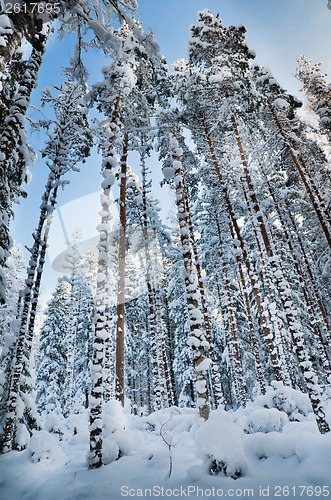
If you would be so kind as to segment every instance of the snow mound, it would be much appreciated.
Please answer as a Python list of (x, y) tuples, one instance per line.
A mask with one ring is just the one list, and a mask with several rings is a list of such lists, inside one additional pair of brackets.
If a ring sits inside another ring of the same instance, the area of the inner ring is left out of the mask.
[(21, 423), (17, 425), (17, 426), (15, 434), (15, 439), (16, 447), (18, 450), (22, 450), (26, 448), (29, 443), (30, 439), (30, 435), (25, 425)]
[(252, 407), (274, 408), (285, 413), (290, 421), (304, 421), (312, 411), (311, 404), (308, 395), (286, 386), (281, 382), (271, 382), (271, 387), (267, 388), (266, 394), (255, 399), (254, 403), (249, 403), (243, 412), (247, 411), (250, 412)]
[(275, 408), (261, 408), (255, 409), (251, 408), (251, 411), (247, 410), (245, 415), (239, 416), (235, 422), (243, 429), (245, 433), (249, 434), (258, 432), (267, 433), (275, 431), (276, 432), (281, 432), (283, 426), (289, 422), (288, 417), (286, 413), (282, 412)]
[(48, 413), (44, 416), (45, 421), (44, 422), (44, 426), (43, 426), (45, 430), (51, 433), (57, 434), (61, 437), (62, 437), (64, 433), (65, 423), (65, 418), (59, 411), (55, 410)]
[(128, 428), (128, 422), (126, 414), (119, 401), (115, 400), (111, 400), (105, 404), (103, 411), (103, 417), (104, 421), (103, 426), (103, 460), (105, 465), (118, 459), (123, 456), (132, 454), (140, 442), (139, 435)]
[(220, 407), (211, 413), (209, 419), (203, 423), (198, 429), (195, 436), (195, 440), (200, 454), (205, 458), (210, 474), (214, 475), (220, 473), (235, 479), (244, 475), (247, 467), (246, 459), (244, 451), (244, 433), (234, 422), (232, 417)]
[(32, 462), (45, 462), (43, 463), (59, 462), (63, 464), (66, 462), (66, 458), (64, 454), (58, 445), (58, 442), (55, 435), (49, 433), (43, 430), (34, 433), (30, 439), (28, 450), (31, 454)]

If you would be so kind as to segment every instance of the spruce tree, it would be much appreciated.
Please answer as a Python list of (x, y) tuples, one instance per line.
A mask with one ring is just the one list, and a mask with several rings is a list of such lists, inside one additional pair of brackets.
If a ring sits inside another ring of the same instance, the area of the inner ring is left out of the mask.
[(50, 412), (54, 410), (64, 415), (66, 410), (67, 360), (67, 341), (70, 313), (70, 284), (66, 281), (62, 280), (58, 284), (54, 292), (45, 312), (45, 320), (41, 329), (37, 356), (36, 359), (36, 383), (37, 397), (36, 401), (40, 412)]

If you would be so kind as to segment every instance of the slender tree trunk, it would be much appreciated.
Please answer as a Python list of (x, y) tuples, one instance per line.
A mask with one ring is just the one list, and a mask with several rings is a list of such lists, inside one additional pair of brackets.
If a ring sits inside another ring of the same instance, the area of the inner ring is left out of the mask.
[[(38, 74), (45, 49), (46, 40), (38, 49), (33, 49), (27, 65), (23, 79), (18, 89), (13, 102), (5, 119), (4, 127), (0, 142), (0, 209), (2, 216), (0, 219), (0, 246), (3, 250), (0, 260), (0, 286), (2, 281), (1, 273), (1, 269), (5, 264), (8, 251), (11, 246), (11, 241), (9, 233), (9, 225), (10, 217), (9, 212), (11, 203), (16, 195), (12, 190), (10, 178), (11, 174), (14, 179), (15, 184), (19, 186), (23, 183), (25, 175), (25, 168), (18, 172), (16, 166), (17, 160), (17, 156), (21, 147), (25, 146), (26, 139), (24, 130), (26, 113), (30, 103), (30, 96), (37, 83)], [(4, 47), (0, 47), (0, 67), (1, 65), (1, 51)]]
[(75, 381), (75, 374), (76, 352), (77, 342), (78, 324), (78, 320), (80, 313), (81, 293), (80, 289), (77, 297), (76, 293), (75, 286), (76, 277), (73, 272), (71, 282), (72, 280), (70, 316), (67, 349), (67, 390), (66, 411), (66, 415), (69, 416), (72, 412)]
[(226, 305), (224, 308), (227, 312), (230, 329), (230, 338), (228, 344), (229, 352), (233, 352), (232, 374), (235, 382), (236, 396), (239, 405), (245, 406), (247, 402), (244, 385), (244, 382), (242, 366), (238, 343), (237, 332), (234, 311), (230, 289), (230, 284), (227, 271), (226, 264), (223, 257), (220, 252), (220, 257), (222, 261), (222, 265), (224, 285), (227, 300)]
[(181, 174), (182, 164), (181, 160), (177, 153), (178, 149), (178, 144), (174, 136), (171, 142), (171, 153), (173, 161), (173, 167), (175, 171), (176, 193), (177, 213), (180, 230), (180, 234), (185, 272), (185, 276), (186, 298), (188, 307), (190, 334), (189, 343), (195, 368), (196, 378), (195, 386), (198, 397), (198, 407), (200, 416), (205, 420), (209, 418), (210, 408), (208, 393), (208, 383), (207, 374), (209, 367), (210, 360), (205, 355), (204, 350), (206, 342), (202, 327), (202, 316), (197, 302), (198, 285), (193, 270), (193, 263), (190, 248), (187, 217), (185, 209), (185, 204), (183, 194), (183, 178)]
[(323, 230), (329, 246), (331, 247), (331, 236), (330, 227), (320, 207), (318, 202), (315, 197), (312, 189), (310, 184), (307, 179), (305, 174), (295, 153), (289, 142), (285, 132), (280, 122), (274, 109), (269, 102), (271, 112), (286, 146), (291, 157), (295, 165), (308, 194), (319, 221)]
[(34, 286), (41, 241), (43, 227), (47, 217), (48, 209), (48, 203), (52, 190), (55, 184), (52, 196), (50, 207), (53, 211), (57, 197), (57, 192), (56, 183), (59, 179), (58, 175), (54, 181), (54, 176), (51, 174), (46, 185), (42, 203), (38, 226), (36, 231), (33, 235), (34, 239), (27, 275), (26, 284), (22, 306), (17, 308), (21, 311), (20, 325), (14, 358), (14, 364), (12, 372), (10, 391), (10, 396), (7, 407), (7, 414), (4, 434), (3, 451), (11, 451), (15, 428), (17, 397), (18, 399), (21, 377), (24, 364), (24, 357), (30, 357), (31, 353), (33, 336), (33, 330), (28, 333), (27, 330), (31, 304), (33, 298), (33, 286)]
[(104, 158), (104, 168), (103, 172), (104, 180), (102, 184), (103, 190), (101, 197), (101, 223), (98, 228), (99, 232), (98, 257), (98, 271), (96, 297), (96, 309), (95, 332), (93, 344), (93, 353), (91, 373), (91, 386), (89, 427), (90, 435), (90, 446), (89, 469), (100, 468), (103, 462), (102, 453), (102, 421), (103, 389), (104, 350), (105, 338), (110, 336), (109, 325), (108, 269), (109, 237), (109, 222), (110, 190), (113, 183), (113, 175), (112, 171), (115, 157), (113, 148), (115, 139), (117, 120), (120, 104), (120, 92), (115, 103), (112, 118), (112, 133), (109, 139), (109, 145)]
[(89, 469), (98, 468), (103, 464), (102, 453), (102, 414), (103, 392), (103, 377), (104, 347), (105, 337), (111, 333), (107, 329), (106, 312), (108, 305), (108, 290), (107, 281), (109, 241), (109, 201), (110, 188), (106, 188), (101, 196), (102, 213), (101, 224), (99, 228), (99, 240), (98, 249), (99, 253), (98, 264), (98, 272), (96, 296), (96, 314), (95, 333), (93, 343), (93, 351), (91, 375), (91, 393), (89, 401), (90, 415), (89, 421), (90, 437), (90, 446)]
[(178, 407), (178, 396), (176, 387), (176, 383), (175, 376), (173, 368), (174, 358), (175, 343), (173, 327), (172, 327), (169, 316), (169, 307), (167, 298), (165, 295), (164, 299), (165, 317), (167, 328), (167, 339), (169, 348), (168, 352), (169, 356), (169, 367), (171, 383), (173, 391), (173, 395), (174, 405)]
[(264, 245), (266, 254), (274, 276), (286, 317), (293, 343), (299, 363), (302, 375), (306, 383), (310, 400), (312, 405), (319, 431), (323, 434), (330, 431), (326, 418), (321, 398), (321, 390), (317, 382), (317, 378), (305, 347), (303, 337), (297, 315), (291, 296), (291, 292), (283, 274), (280, 262), (278, 257), (274, 251), (272, 242), (268, 234), (264, 220), (263, 214), (260, 208), (250, 175), (235, 118), (233, 115), (231, 119), (238, 147), (240, 153), (249, 191), (250, 202), (255, 213)]
[[(58, 185), (55, 185), (54, 189), (49, 191), (45, 190), (41, 212), (41, 218), (46, 221), (43, 238), (41, 242), (41, 232), (37, 231), (37, 237), (34, 239), (41, 243), (39, 259), (38, 265), (36, 269), (36, 274), (34, 282), (33, 291), (31, 302), (31, 307), (28, 324), (27, 347), (31, 351), (33, 341), (35, 321), (36, 317), (43, 270), (46, 258), (47, 243), (51, 226), (52, 216), (57, 201)], [(44, 212), (43, 207), (44, 203), (48, 204), (48, 199), (50, 203), (47, 211)], [(45, 195), (48, 191), (50, 195)], [(38, 225), (41, 226), (41, 220)], [(18, 303), (18, 312), (20, 308)], [(19, 303), (21, 302), (19, 298)]]
[(329, 211), (327, 207), (325, 207), (326, 200), (323, 199), (320, 193), (320, 189), (318, 188), (312, 175), (308, 168), (306, 163), (302, 157), (299, 158), (301, 165), (302, 163), (303, 171), (308, 180), (309, 185), (310, 184), (313, 191), (318, 201), (319, 207), (329, 226), (331, 229), (331, 214), (330, 209)]
[(167, 360), (165, 341), (166, 332), (165, 324), (163, 320), (162, 310), (163, 310), (161, 297), (160, 280), (161, 279), (158, 259), (156, 230), (153, 230), (154, 235), (153, 240), (153, 257), (154, 274), (153, 272), (154, 279), (155, 301), (156, 319), (159, 341), (161, 358), (160, 363), (163, 367), (164, 379), (164, 383), (166, 391), (166, 398), (168, 401), (168, 406), (173, 406), (173, 391), (169, 368), (168, 358)]
[[(244, 184), (242, 181), (242, 187), (245, 199), (252, 222), (252, 226), (262, 267), (262, 275), (267, 291), (267, 300), (265, 300), (265, 309), (269, 312), (275, 335), (275, 342), (277, 346), (279, 359), (281, 360), (281, 368), (283, 375), (283, 380), (285, 384), (290, 385), (294, 388), (297, 386), (291, 364), (291, 361), (288, 353), (289, 349), (289, 339), (284, 338), (283, 330), (283, 324), (278, 311), (276, 299), (273, 290), (274, 288), (272, 276), (270, 272), (270, 266), (268, 266), (268, 256), (266, 256), (261, 245), (258, 228), (256, 227), (255, 216)], [(252, 184), (250, 184), (249, 188), (253, 189)], [(265, 231), (267, 232), (265, 225), (264, 227)]]
[(107, 402), (111, 400), (112, 394), (112, 366), (111, 343), (111, 338), (108, 334), (105, 340), (104, 351), (105, 352), (104, 359), (104, 401)]
[(146, 267), (146, 280), (148, 296), (149, 314), (149, 327), (151, 351), (151, 362), (154, 382), (155, 396), (155, 405), (158, 410), (164, 406), (164, 394), (163, 381), (160, 372), (160, 360), (158, 355), (159, 349), (158, 340), (155, 289), (153, 286), (153, 276), (154, 272), (150, 248), (152, 244), (152, 231), (148, 226), (147, 192), (147, 180), (146, 155), (143, 134), (141, 140), (141, 159), (142, 187), (143, 217), (142, 229), (144, 244), (144, 248)]
[(149, 252), (148, 245), (145, 245), (146, 262), (147, 272), (146, 280), (147, 286), (148, 297), (149, 313), (149, 332), (150, 336), (151, 356), (151, 362), (154, 382), (155, 396), (155, 401), (156, 409), (162, 409), (162, 396), (160, 375), (159, 371), (158, 356), (157, 335), (156, 326), (156, 317), (154, 305), (153, 292), (150, 275), (151, 258)]
[(127, 169), (128, 138), (128, 134), (124, 133), (123, 150), (120, 164), (121, 168), (120, 197), (120, 216), (119, 239), (118, 268), (117, 308), (116, 344), (116, 366), (115, 393), (116, 397), (124, 407), (124, 341), (125, 319), (125, 266), (126, 244), (126, 191)]
[(212, 334), (211, 327), (209, 319), (209, 315), (205, 298), (205, 290), (202, 276), (202, 272), (198, 254), (197, 247), (194, 234), (194, 230), (188, 201), (184, 175), (182, 172), (183, 178), (183, 195), (190, 237), (198, 280), (199, 291), (202, 311), (204, 321), (206, 338), (207, 340), (209, 349), (207, 354), (211, 360), (211, 383), (214, 400), (214, 406), (217, 408), (219, 404), (223, 403), (224, 400), (222, 390), (218, 365), (216, 359)]
[(274, 343), (274, 336), (268, 324), (266, 314), (261, 297), (257, 278), (254, 274), (251, 263), (248, 256), (246, 248), (230, 199), (223, 177), (221, 173), (207, 125), (205, 117), (202, 115), (202, 123), (206, 142), (207, 142), (211, 158), (221, 186), (224, 201), (227, 209), (228, 215), (235, 231), (236, 239), (234, 242), (235, 254), (241, 255), (244, 261), (254, 296), (258, 312), (269, 353), (274, 373), (276, 380), (281, 381), (282, 379), (281, 371), (276, 347)]
[[(251, 307), (249, 298), (246, 286), (245, 278), (240, 259), (238, 255), (235, 255), (236, 260), (238, 268), (239, 276), (241, 285), (242, 297), (243, 295), (246, 310), (247, 318), (250, 334), (250, 338), (252, 342), (252, 351), (254, 356), (256, 373), (257, 380), (259, 384), (260, 388), (262, 394), (265, 394), (265, 379), (263, 371), (258, 343), (255, 333), (254, 323), (251, 311)], [(215, 208), (214, 214), (220, 245), (221, 249), (223, 244), (222, 241), (221, 230), (219, 221), (217, 213)], [(232, 238), (235, 239), (234, 231), (232, 223), (230, 225), (230, 230)]]
[(300, 283), (301, 288), (307, 308), (310, 319), (310, 325), (312, 326), (319, 349), (322, 363), (327, 369), (330, 374), (331, 370), (329, 355), (318, 324), (318, 318), (316, 318), (316, 311), (314, 311), (314, 304), (309, 295), (309, 287), (306, 281), (299, 262), (283, 217), (281, 209), (277, 201), (273, 190), (266, 176), (265, 179), (267, 185), (280, 221), (282, 225), (282, 230), (292, 257), (295, 270)]
[(301, 252), (303, 256), (303, 260), (308, 273), (308, 282), (310, 282), (312, 286), (316, 300), (320, 309), (323, 320), (323, 322), (327, 337), (327, 342), (331, 347), (331, 338), (330, 327), (325, 309), (323, 304), (315, 277), (312, 269), (303, 243), (301, 238), (300, 233), (292, 213), (291, 212), (289, 207), (287, 205), (287, 214), (292, 224)]

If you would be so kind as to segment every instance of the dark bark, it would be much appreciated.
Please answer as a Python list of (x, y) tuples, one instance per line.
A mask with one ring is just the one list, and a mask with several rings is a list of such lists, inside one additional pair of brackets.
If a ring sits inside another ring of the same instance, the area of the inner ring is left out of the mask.
[[(231, 224), (232, 224), (235, 231), (237, 241), (238, 239), (240, 252), (246, 267), (249, 279), (252, 289), (263, 331), (268, 349), (274, 373), (276, 380), (282, 381), (281, 371), (276, 347), (274, 343), (273, 334), (269, 327), (266, 317), (266, 312), (264, 309), (261, 296), (259, 290), (258, 283), (253, 271), (251, 263), (247, 253), (245, 243), (241, 234), (237, 219), (222, 175), (219, 166), (209, 132), (205, 117), (202, 115), (202, 123), (206, 142), (207, 142), (210, 155), (219, 180), (223, 197)], [(237, 254), (238, 248), (234, 245)]]
[(123, 146), (123, 150), (120, 164), (121, 168), (120, 197), (120, 215), (119, 238), (118, 267), (117, 309), (116, 342), (116, 362), (115, 369), (116, 373), (115, 386), (115, 391), (116, 399), (118, 399), (124, 407), (124, 382), (124, 341), (125, 319), (125, 266), (126, 244), (126, 192), (127, 170), (128, 136), (127, 132), (124, 137)]

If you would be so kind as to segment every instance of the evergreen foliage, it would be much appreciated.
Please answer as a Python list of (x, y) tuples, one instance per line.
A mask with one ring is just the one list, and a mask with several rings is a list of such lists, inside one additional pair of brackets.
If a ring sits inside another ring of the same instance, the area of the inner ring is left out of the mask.
[[(129, 14), (137, 8), (136, 0), (78, 1), (74, 9), (69, 1), (60, 2), (60, 13), (42, 19), (29, 11), (22, 21), (11, 15), (12, 29), (5, 32), (5, 45), (0, 47), (0, 67), (7, 85), (2, 88), (0, 138), (0, 215), (0, 301), (7, 289), (7, 303), (0, 306), (0, 325), (3, 332), (0, 347), (0, 395), (7, 405), (1, 404), (2, 450), (23, 449), (39, 420), (34, 410), (33, 357), (36, 312), (52, 214), (60, 188), (69, 183), (62, 177), (89, 157), (93, 139), (88, 117), (88, 106), (106, 118), (92, 127), (102, 154), (99, 238), (96, 252), (91, 248), (81, 256), (78, 233), (74, 235), (66, 255), (68, 275), (59, 282), (47, 307), (40, 332), (36, 360), (36, 400), (39, 412), (69, 419), (89, 408), (90, 469), (120, 458), (125, 449), (114, 437), (112, 453), (104, 453), (114, 434), (124, 432), (123, 424), (115, 425), (111, 418), (124, 414), (122, 407), (138, 416), (173, 406), (198, 408), (205, 429), (212, 428), (211, 408), (231, 427), (228, 410), (248, 407), (256, 395), (263, 401), (274, 386), (276, 408), (287, 408), (287, 395), (299, 390), (308, 394), (320, 434), (329, 433), (323, 390), (331, 381), (330, 278), (331, 223), (329, 209), (330, 182), (327, 169), (331, 132), (330, 86), (318, 65), (302, 56), (296, 73), (315, 121), (308, 123), (296, 113), (301, 103), (281, 87), (269, 70), (258, 65), (245, 39), (246, 28), (242, 25), (226, 27), (206, 9), (199, 12), (197, 23), (191, 26), (187, 60), (176, 61), (170, 74), (152, 33), (145, 33), (140, 23)], [(53, 107), (55, 119), (44, 122), (48, 138), (41, 153), (50, 172), (42, 200), (40, 219), (34, 235), (25, 287), (19, 275), (24, 265), (20, 250), (11, 247), (9, 225), (13, 202), (23, 195), (22, 185), (32, 154), (25, 139), (24, 120), (45, 47), (47, 26), (59, 17), (61, 35), (75, 31), (78, 40), (63, 85), (43, 90), (42, 99), (47, 115)], [(158, 151), (165, 183), (172, 192), (176, 217), (168, 229), (160, 215), (160, 205), (153, 195), (151, 151)], [(108, 58), (100, 80), (88, 93), (86, 72), (80, 51), (93, 47), (103, 48)], [(241, 468), (230, 473), (221, 458), (210, 455), (210, 472), (239, 477)], [(34, 47), (29, 61), (22, 62), (15, 51), (25, 36)], [(111, 219), (112, 189), (117, 181), (120, 189), (117, 201), (120, 222)], [(138, 158), (141, 170), (139, 177), (127, 161)], [(114, 29), (112, 17), (119, 18), (121, 26)]]

